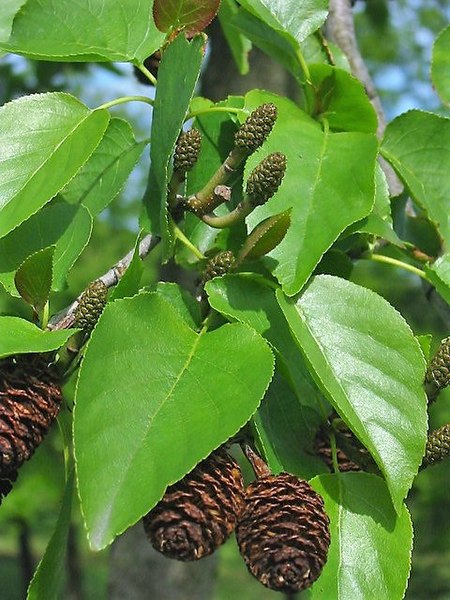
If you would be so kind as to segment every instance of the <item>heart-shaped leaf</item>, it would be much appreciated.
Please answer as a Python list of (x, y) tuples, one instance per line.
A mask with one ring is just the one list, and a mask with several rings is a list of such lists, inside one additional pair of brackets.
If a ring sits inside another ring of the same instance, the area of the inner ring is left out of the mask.
[(41, 312), (48, 299), (52, 285), (53, 261), (53, 257), (55, 250), (54, 245), (39, 251), (33, 254), (24, 261), (16, 273), (15, 278), (15, 285), (22, 298), (31, 305), (38, 314)]
[(430, 218), (437, 224), (441, 234), (448, 245), (450, 241), (450, 179), (448, 175), (448, 166), (450, 162), (450, 119), (433, 114), (416, 110), (412, 110), (394, 119), (387, 127), (381, 148), (382, 154), (392, 165), (406, 185), (414, 199), (426, 209)]
[(220, 0), (154, 0), (153, 12), (155, 23), (159, 30), (163, 32), (183, 30), (187, 36), (192, 36), (196, 33), (200, 32), (210, 23), (217, 13), (220, 4)]
[[(0, 48), (36, 59), (80, 62), (87, 61), (99, 62), (104, 61), (136, 61), (141, 62), (161, 46), (165, 36), (157, 30), (152, 17), (153, 0), (116, 0), (112, 2), (101, 0), (59, 0), (55, 2), (36, 0), (28, 0), (15, 16), (10, 36), (1, 35)], [(8, 28), (3, 32), (9, 34)]]
[(426, 400), (423, 388), (425, 362), (417, 341), (407, 324), (389, 303), (370, 290), (333, 276), (323, 275), (315, 277), (302, 296), (295, 302), (277, 292), (277, 297), (294, 336), (307, 359), (317, 383), (346, 423), (369, 450), (386, 478), (395, 507), (399, 511), (421, 463), (427, 435), (427, 421)]
[(18, 317), (8, 316), (0, 316), (0, 358), (16, 354), (47, 352), (57, 349), (63, 345), (76, 330), (43, 331), (32, 323)]
[(397, 516), (391, 505), (388, 489), (381, 478), (367, 473), (341, 473), (320, 475), (309, 482), (323, 498), (326, 511), (330, 519), (331, 544), (329, 550), (327, 562), (320, 577), (311, 589), (310, 596), (311, 600), (366, 600), (370, 599), (399, 600), (403, 598), (407, 584), (410, 568), (413, 532), (411, 520), (407, 508), (402, 504)]
[(90, 339), (80, 371), (76, 395), (74, 438), (79, 492), (84, 516), (92, 549), (101, 549), (153, 507), (161, 497), (166, 486), (180, 479), (197, 463), (239, 430), (256, 410), (272, 376), (273, 356), (266, 342), (249, 327), (239, 324), (225, 325), (211, 332), (203, 330), (199, 335), (190, 328), (176, 310), (157, 294), (145, 293), (130, 299), (118, 300), (107, 305)]
[(105, 110), (90, 110), (74, 97), (63, 93), (47, 93), (20, 98), (9, 103), (0, 108), (0, 237), (4, 236), (41, 208), (61, 190), (87, 160), (99, 143), (108, 124), (110, 114)]
[(254, 210), (247, 220), (252, 227), (265, 218), (292, 208), (290, 228), (282, 241), (268, 256), (276, 260), (272, 271), (280, 281), (286, 294), (293, 295), (301, 289), (324, 254), (345, 228), (369, 214), (374, 202), (374, 187), (377, 141), (373, 134), (355, 132), (349, 133), (330, 133), (288, 100), (266, 92), (252, 91), (246, 95), (246, 108), (252, 109), (265, 102), (274, 102), (278, 108), (278, 117), (272, 132), (261, 149), (248, 159), (245, 170), (247, 176), (260, 160), (269, 153), (282, 151), (287, 157), (286, 173), (278, 192), (264, 205)]

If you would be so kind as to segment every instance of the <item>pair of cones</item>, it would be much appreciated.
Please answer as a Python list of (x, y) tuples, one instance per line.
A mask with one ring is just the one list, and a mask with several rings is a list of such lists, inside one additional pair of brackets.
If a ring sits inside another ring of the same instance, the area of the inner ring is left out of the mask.
[(239, 465), (222, 447), (200, 463), (179, 482), (169, 487), (161, 502), (143, 518), (144, 529), (153, 547), (168, 557), (186, 561), (196, 560), (213, 553), (234, 531), (241, 554), (249, 570), (263, 585), (277, 591), (292, 593), (307, 589), (318, 578), (326, 561), (330, 539), (328, 518), (325, 512), (322, 499), (307, 482), (287, 473), (260, 476), (245, 489)]

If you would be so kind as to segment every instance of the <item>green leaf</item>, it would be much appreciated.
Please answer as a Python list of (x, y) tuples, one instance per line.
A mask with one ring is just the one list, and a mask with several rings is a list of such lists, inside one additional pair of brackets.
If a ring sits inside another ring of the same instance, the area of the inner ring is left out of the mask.
[(440, 232), (446, 243), (450, 244), (450, 179), (448, 175), (448, 166), (450, 162), (450, 119), (416, 110), (412, 110), (396, 118), (387, 126), (381, 148), (382, 155), (390, 162), (409, 190), (414, 199), (427, 211), (430, 218), (438, 225)]
[(432, 54), (431, 73), (432, 82), (441, 99), (445, 104), (450, 105), (450, 26), (449, 26), (443, 30), (434, 42)]
[(61, 596), (61, 592), (64, 581), (64, 577), (66, 569), (66, 552), (67, 542), (71, 518), (73, 493), (74, 489), (74, 472), (72, 471), (66, 483), (62, 502), (55, 529), (47, 547), (44, 555), (35, 572), (32, 580), (28, 589), (27, 600), (42, 600), (44, 597), (47, 600), (58, 600)]
[(53, 257), (55, 250), (55, 246), (50, 246), (33, 254), (24, 261), (16, 273), (15, 278), (15, 284), (16, 288), (24, 300), (30, 304), (39, 315), (48, 300), (52, 285)]
[(301, 405), (298, 398), (281, 375), (276, 371), (272, 382), (257, 413), (252, 420), (256, 440), (268, 465), (273, 473), (288, 472), (303, 478), (308, 479), (321, 472), (327, 471), (327, 468), (322, 460), (314, 454), (311, 433), (308, 427), (314, 426), (317, 431), (322, 421), (320, 415), (312, 409)]
[(157, 283), (156, 292), (168, 303), (172, 306), (189, 326), (193, 329), (197, 329), (201, 322), (201, 310), (200, 303), (195, 300), (188, 292), (179, 285), (175, 283), (161, 281)]
[(6, 40), (10, 35), (12, 28), (14, 18), (16, 14), (19, 10), (23, 4), (25, 4), (26, 0), (3, 0), (0, 6), (0, 40)]
[(290, 210), (282, 213), (269, 217), (257, 225), (249, 235), (240, 251), (238, 258), (239, 264), (245, 260), (253, 260), (265, 255), (276, 247), (282, 240), (286, 234), (290, 224)]
[(48, 352), (60, 348), (76, 330), (43, 331), (33, 324), (25, 320), (18, 317), (8, 316), (0, 316), (0, 358), (16, 354)]
[(177, 30), (183, 30), (186, 36), (190, 36), (202, 31), (211, 21), (216, 14), (219, 8), (220, 0), (154, 0), (153, 13), (156, 25), (160, 31), (165, 32)]
[(233, 18), (238, 12), (238, 8), (235, 0), (222, 0), (218, 14), (218, 16), (223, 33), (226, 39), (238, 70), (241, 75), (247, 74), (249, 70), (248, 55), (251, 49), (251, 43), (244, 35), (243, 36), (233, 24)]
[(265, 102), (274, 102), (278, 108), (278, 117), (274, 129), (262, 149), (250, 157), (245, 168), (247, 176), (262, 158), (272, 152), (283, 151), (287, 158), (286, 174), (278, 192), (265, 205), (254, 210), (248, 218), (249, 225), (254, 226), (263, 219), (291, 208), (291, 225), (283, 241), (269, 255), (274, 261), (273, 273), (279, 279), (286, 294), (292, 295), (298, 292), (305, 283), (323, 255), (346, 227), (370, 213), (374, 199), (374, 176), (377, 148), (375, 135), (357, 132), (347, 133), (331, 133), (322, 131), (319, 125), (288, 100), (267, 92), (253, 91), (246, 95), (246, 107), (250, 110)]
[(317, 418), (319, 394), (309, 375), (302, 355), (292, 337), (283, 314), (277, 302), (273, 288), (269, 287), (263, 277), (255, 275), (236, 274), (214, 279), (208, 282), (205, 287), (209, 300), (210, 306), (231, 320), (235, 320), (248, 324), (267, 339), (277, 352), (277, 368), (284, 373), (296, 395), (301, 415), (302, 427), (304, 434), (298, 442), (300, 448), (310, 448), (314, 436), (317, 428)]
[(53, 288), (58, 290), (63, 288), (66, 276), (71, 267), (89, 240), (92, 227), (92, 219), (87, 209), (83, 207), (72, 206), (64, 202), (54, 201), (24, 222), (0, 240), (0, 282), (11, 295), (18, 295), (13, 281), (15, 272), (28, 256), (51, 245), (55, 245), (55, 251), (53, 263)]
[(156, 29), (152, 15), (152, 0), (143, 0), (137, 3), (133, 0), (117, 0), (113, 2), (106, 2), (102, 0), (79, 0), (75, 2), (68, 0), (59, 0), (55, 2), (36, 0), (28, 0), (23, 8), (19, 11), (14, 20), (11, 34), (8, 39), (2, 36), (0, 48), (35, 59), (78, 62), (89, 61), (99, 62), (104, 61), (137, 61), (141, 62), (161, 46), (165, 36)]
[(113, 301), (119, 299), (134, 296), (139, 290), (141, 280), (144, 267), (143, 266), (139, 253), (139, 249), (141, 237), (139, 233), (135, 246), (132, 259), (127, 269), (120, 279), (118, 283), (113, 289), (109, 297), (109, 301)]
[(315, 64), (310, 66), (310, 74), (312, 83), (316, 90), (316, 101), (315, 114), (327, 119), (332, 130), (339, 131), (357, 131), (365, 133), (375, 133), (377, 129), (377, 115), (362, 84), (347, 71), (323, 64)]
[(88, 243), (91, 236), (93, 225), (93, 219), (88, 209), (83, 206), (79, 206), (72, 221), (57, 242), (55, 246), (54, 265), (53, 289), (58, 291), (63, 290), (66, 286), (66, 278), (71, 268), (81, 253)]
[(356, 232), (372, 234), (382, 238), (395, 245), (403, 247), (404, 245), (393, 228), (393, 222), (391, 214), (391, 206), (388, 186), (387, 181), (381, 166), (377, 163), (375, 174), (375, 201), (371, 213), (365, 218), (349, 227), (346, 233), (350, 234)]
[(151, 162), (148, 186), (144, 198), (144, 204), (146, 213), (143, 217), (143, 226), (148, 228), (151, 233), (162, 236), (162, 249), (163, 259), (167, 258), (172, 241), (169, 229), (166, 202), (169, 177), (169, 163), (177, 139), (183, 124), (199, 75), (204, 49), (205, 40), (203, 36), (196, 36), (190, 43), (186, 40), (185, 35), (181, 34), (168, 46), (163, 55), (158, 72), (158, 83), (154, 105), (151, 133), (152, 142), (150, 152)]
[(272, 376), (273, 356), (264, 340), (251, 329), (241, 324), (225, 325), (214, 331), (197, 333), (190, 328), (176, 310), (158, 295), (148, 293), (108, 304), (90, 339), (80, 371), (76, 394), (74, 437), (79, 492), (90, 543), (93, 549), (101, 549), (158, 503), (167, 485), (180, 479), (202, 459), (240, 429), (256, 410)]
[(117, 196), (134, 167), (147, 143), (145, 142), (136, 142), (131, 127), (128, 122), (114, 117), (110, 122), (103, 138), (87, 162), (62, 191), (61, 194), (67, 202), (75, 204), (82, 203), (90, 212), (93, 217), (99, 213)]
[(385, 476), (395, 507), (399, 511), (420, 465), (424, 451), (427, 432), (426, 400), (423, 388), (425, 364), (421, 350), (408, 325), (390, 304), (372, 291), (336, 277), (324, 275), (315, 278), (296, 303), (277, 292), (278, 300), (296, 340), (306, 357), (318, 385), (345, 422), (370, 452)]
[(99, 143), (108, 124), (109, 115), (106, 110), (91, 111), (73, 96), (59, 92), (27, 96), (11, 102), (0, 108), (0, 237), (4, 236), (41, 208), (61, 190), (86, 161)]
[(412, 524), (407, 508), (402, 504), (397, 516), (390, 502), (389, 493), (383, 480), (374, 475), (363, 473), (322, 474), (310, 482), (316, 491), (323, 497), (326, 511), (330, 519), (331, 542), (327, 561), (320, 577), (311, 589), (310, 600), (367, 600), (371, 599), (384, 600), (401, 600), (405, 593), (410, 569), (413, 535)]
[(300, 3), (296, 0), (240, 0), (240, 4), (248, 11), (266, 23), (271, 28), (278, 32), (282, 33), (286, 36), (297, 42), (301, 42), (320, 27), (326, 21), (328, 4), (327, 0), (304, 0)]
[(450, 252), (438, 258), (432, 265), (425, 265), (424, 269), (428, 278), (435, 287), (438, 292), (447, 303), (450, 304)]

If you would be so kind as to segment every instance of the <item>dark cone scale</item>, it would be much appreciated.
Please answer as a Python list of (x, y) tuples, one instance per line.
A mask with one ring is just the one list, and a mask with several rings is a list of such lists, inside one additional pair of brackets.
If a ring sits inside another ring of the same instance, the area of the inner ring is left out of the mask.
[(325, 512), (322, 499), (307, 482), (287, 473), (283, 473), (277, 476), (263, 476), (248, 486), (246, 494), (246, 507), (239, 520), (236, 530), (236, 536), (240, 551), (249, 570), (262, 584), (271, 589), (287, 593), (295, 593), (310, 587), (319, 576), (326, 561), (328, 549), (330, 543), (329, 520)]
[[(329, 438), (324, 430), (320, 429), (317, 434), (314, 443), (314, 448), (315, 452), (323, 462), (327, 465), (328, 469), (332, 472), (334, 471), (331, 446)], [(343, 450), (337, 447), (337, 459), (340, 472), (361, 471), (361, 467), (347, 456)]]
[(277, 116), (277, 109), (275, 105), (271, 103), (266, 103), (255, 109), (237, 131), (235, 135), (235, 145), (240, 148), (245, 149), (249, 154), (253, 152), (262, 145), (270, 133), (275, 123)]
[(246, 193), (251, 203), (255, 206), (264, 204), (270, 198), (275, 194), (281, 184), (286, 168), (286, 158), (284, 154), (277, 152), (269, 155), (258, 164), (252, 172), (247, 180)]
[(213, 453), (180, 481), (168, 488), (164, 496), (157, 506), (144, 517), (143, 522), (146, 534), (153, 547), (167, 557), (185, 561), (196, 560), (209, 555), (225, 542), (235, 528), (238, 516), (243, 509), (244, 497), (243, 481), (239, 465), (222, 449)]
[(425, 382), (429, 399), (434, 400), (440, 390), (450, 385), (450, 336), (442, 340), (442, 341), (436, 354), (429, 365), (426, 375)]
[(106, 285), (100, 280), (96, 280), (88, 286), (83, 293), (75, 310), (75, 326), (80, 328), (87, 332), (91, 331), (97, 322), (106, 304), (106, 299), (108, 290)]
[(194, 166), (199, 156), (201, 145), (201, 134), (197, 129), (194, 128), (182, 133), (178, 139), (174, 152), (173, 165), (175, 171), (179, 171), (186, 172), (191, 170)]
[(46, 434), (51, 424), (57, 415), (62, 401), (62, 394), (56, 370), (45, 355), (29, 354), (6, 358), (0, 361), (0, 497), (8, 492), (9, 482), (16, 480), (17, 470), (23, 462), (29, 459)]
[(230, 251), (224, 251), (214, 256), (207, 264), (203, 276), (203, 282), (205, 283), (215, 277), (219, 277), (225, 275), (231, 269), (234, 264), (235, 260), (233, 253)]
[(422, 464), (422, 468), (433, 465), (445, 459), (450, 456), (450, 424), (447, 424), (431, 432), (428, 437), (425, 450), (425, 453)]

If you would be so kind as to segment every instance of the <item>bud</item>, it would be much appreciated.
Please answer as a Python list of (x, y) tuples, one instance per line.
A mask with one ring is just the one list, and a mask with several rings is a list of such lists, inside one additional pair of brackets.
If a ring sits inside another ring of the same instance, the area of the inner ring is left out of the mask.
[(269, 155), (258, 164), (252, 172), (247, 180), (246, 193), (251, 203), (255, 206), (264, 204), (270, 198), (275, 194), (282, 182), (286, 168), (286, 158), (284, 154), (277, 152)]
[(82, 329), (86, 332), (90, 332), (94, 327), (103, 311), (106, 304), (106, 300), (108, 289), (106, 285), (99, 279), (90, 284), (83, 293), (74, 312), (75, 322), (75, 326)]
[(276, 476), (270, 475), (261, 477), (248, 486), (246, 493), (246, 505), (236, 528), (236, 537), (240, 551), (249, 570), (262, 584), (271, 589), (289, 594), (307, 589), (319, 577), (327, 558), (328, 548), (330, 543), (329, 520), (325, 512), (322, 497), (306, 482), (286, 472)]
[(271, 103), (266, 103), (255, 109), (237, 131), (235, 135), (235, 146), (245, 149), (251, 154), (262, 145), (272, 130), (277, 117), (277, 109), (275, 105)]
[(194, 166), (198, 158), (201, 146), (201, 134), (197, 129), (193, 128), (180, 134), (174, 152), (173, 165), (174, 171), (179, 171), (186, 172), (191, 170)]
[(243, 480), (239, 465), (232, 459), (223, 448), (213, 453), (199, 464), (179, 482), (169, 487), (161, 501), (143, 519), (144, 528), (150, 542), (156, 550), (168, 557), (184, 561), (196, 560), (211, 554), (226, 541), (236, 526), (238, 516), (243, 508), (244, 498)]

